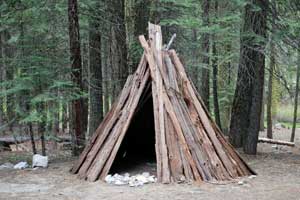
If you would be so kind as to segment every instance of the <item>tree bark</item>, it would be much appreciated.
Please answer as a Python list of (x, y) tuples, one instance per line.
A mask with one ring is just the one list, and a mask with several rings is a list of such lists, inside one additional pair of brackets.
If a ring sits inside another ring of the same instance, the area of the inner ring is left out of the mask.
[(104, 108), (104, 114), (105, 114), (109, 111), (110, 107), (111, 91), (111, 74), (110, 55), (110, 48), (106, 48), (110, 45), (108, 40), (103, 37), (102, 40), (102, 49), (104, 56), (102, 57), (103, 59), (102, 64), (103, 64), (102, 68), (103, 74), (103, 82), (104, 104), (103, 102)]
[[(201, 43), (202, 49), (201, 47), (202, 55), (202, 63), (204, 67), (202, 68), (201, 79), (201, 90), (200, 88), (202, 98), (207, 109), (209, 110), (209, 105), (210, 87), (210, 79), (209, 60), (209, 37), (210, 37), (208, 33), (203, 33), (202, 38), (202, 45)], [(202, 15), (203, 25), (204, 27), (208, 27), (209, 25), (209, 14), (210, 4), (210, 0), (203, 0), (202, 7), (203, 14)]]
[[(39, 103), (38, 108), (39, 112), (42, 113), (42, 117), (43, 115), (41, 122), (38, 123), (38, 132), (40, 136), (42, 152), (43, 157), (44, 156), (46, 156), (46, 144), (45, 139), (46, 123), (46, 117), (44, 111), (45, 113), (46, 108), (44, 103)], [(34, 149), (33, 150), (34, 152)]]
[[(213, 39), (212, 43), (213, 42), (212, 50), (213, 56), (212, 64), (213, 70), (213, 88), (214, 106), (214, 110), (215, 120), (220, 129), (222, 129), (220, 117), (219, 101), (218, 96), (218, 54), (216, 44), (216, 35), (215, 35), (211, 38)], [(215, 16), (217, 19), (218, 5), (218, 1), (215, 1)]]
[[(82, 73), (81, 56), (80, 45), (79, 24), (78, 19), (77, 0), (68, 0), (68, 9), (69, 29), (70, 51), (71, 69), (72, 67), (72, 80), (74, 84), (80, 91), (83, 89), (82, 78)], [(85, 137), (83, 129), (82, 119), (83, 111), (83, 102), (82, 98), (75, 100), (73, 100), (72, 105), (73, 112), (74, 114), (73, 118), (72, 123), (73, 130), (71, 130), (75, 136), (73, 152), (74, 155), (79, 155), (84, 145)]]
[(139, 60), (141, 56), (141, 51), (137, 51), (137, 46), (139, 46), (138, 40), (138, 36), (141, 35), (146, 35), (147, 33), (148, 22), (150, 21), (150, 10), (151, 0), (145, 0), (141, 1), (133, 0), (125, 0), (125, 15), (126, 31), (128, 55), (127, 63), (130, 74), (134, 73), (139, 63)]
[(297, 121), (297, 117), (298, 103), (299, 86), (300, 70), (300, 51), (298, 48), (298, 56), (297, 73), (296, 84), (295, 99), (294, 108), (293, 123), (292, 132), (290, 141), (293, 142), (294, 142), (295, 138), (295, 134)]
[(255, 41), (254, 42), (253, 46), (256, 51), (252, 52), (251, 61), (252, 61), (253, 77), (251, 96), (251, 105), (249, 113), (249, 125), (248, 130), (243, 146), (244, 152), (247, 154), (256, 154), (257, 150), (257, 146), (260, 127), (260, 122), (262, 106), (263, 91), (264, 85), (265, 58), (264, 52), (265, 48), (265, 44), (267, 28), (267, 20), (268, 2), (260, 0), (253, 0), (254, 5), (256, 5), (261, 9), (256, 10), (248, 6), (248, 10), (246, 7), (246, 12), (249, 16), (253, 32), (262, 38), (264, 40), (259, 42)]
[[(5, 69), (4, 70), (3, 57), (3, 53), (2, 48), (3, 50), (2, 39), (2, 31), (0, 31), (0, 82), (4, 81), (3, 77), (3, 73)], [(3, 125), (4, 116), (3, 103), (4, 98), (0, 97), (0, 126)], [(2, 87), (0, 87), (0, 91), (2, 91)]]
[[(238, 70), (238, 74), (234, 98), (233, 102), (229, 136), (230, 141), (235, 147), (239, 147), (243, 146), (246, 153), (255, 154), (256, 150), (260, 123), (261, 113), (264, 78), (264, 70), (265, 58), (263, 53), (265, 46), (265, 41), (257, 40), (257, 36), (264, 38), (266, 38), (266, 20), (267, 3), (260, 0), (252, 0), (251, 3), (245, 6), (244, 23), (241, 33), (240, 61)], [(253, 5), (257, 6), (261, 9), (254, 9)], [(256, 36), (252, 35), (256, 33)]]
[(275, 59), (275, 47), (272, 35), (271, 37), (270, 46), (270, 53), (271, 53), (270, 57), (270, 61), (268, 87), (267, 107), (267, 138), (271, 139), (273, 138), (272, 129), (273, 124), (272, 121), (272, 105), (273, 87), (273, 75), (276, 62)]
[(125, 0), (113, 0), (110, 2), (111, 8), (111, 19), (112, 23), (111, 28), (112, 43), (111, 47), (112, 65), (114, 70), (113, 72), (114, 89), (113, 93), (114, 95), (114, 99), (118, 96), (122, 89), (129, 74), (129, 70), (127, 66), (127, 51), (126, 38), (125, 15), (125, 10), (124, 6)]
[(89, 81), (89, 99), (90, 103), (89, 114), (89, 125), (88, 130), (89, 130), (88, 134), (89, 138), (95, 131), (99, 125), (102, 120), (103, 116), (103, 103), (102, 80), (102, 72), (101, 55), (102, 57), (101, 50), (101, 42), (100, 23), (93, 19), (90, 19), (89, 24)]
[[(9, 81), (13, 80), (14, 76), (14, 66), (11, 65), (11, 63), (10, 59), (13, 58), (14, 54), (14, 48), (12, 45), (8, 44), (8, 42), (11, 37), (11, 36), (8, 30), (3, 30), (2, 33), (2, 43), (3, 47), (2, 52), (3, 52), (2, 57), (3, 55), (3, 61), (5, 68), (5, 77), (7, 81)], [(13, 129), (15, 117), (15, 99), (16, 99), (14, 94), (10, 94), (6, 96), (5, 105), (7, 106), (6, 119), (7, 124), (8, 122), (9, 130), (12, 131)]]
[(34, 134), (33, 130), (32, 123), (29, 123), (28, 126), (28, 130), (30, 138), (31, 143), (32, 151), (33, 154), (37, 154), (37, 152), (35, 142)]
[(265, 89), (263, 89), (262, 105), (261, 115), (260, 124), (260, 131), (264, 131), (264, 127), (265, 129), (264, 124), (265, 109)]

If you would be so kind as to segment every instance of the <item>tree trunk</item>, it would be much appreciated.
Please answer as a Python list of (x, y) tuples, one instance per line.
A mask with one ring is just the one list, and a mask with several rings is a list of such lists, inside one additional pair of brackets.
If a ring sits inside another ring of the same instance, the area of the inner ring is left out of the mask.
[[(72, 80), (74, 84), (79, 90), (83, 90), (82, 77), (81, 54), (80, 49), (80, 45), (79, 24), (78, 19), (77, 0), (68, 0), (68, 9), (69, 29), (70, 51), (71, 69), (72, 67)], [(84, 145), (85, 135), (83, 129), (82, 119), (83, 111), (83, 102), (82, 98), (75, 100), (73, 100), (72, 105), (73, 112), (74, 114), (73, 118), (72, 123), (73, 130), (71, 130), (75, 136), (75, 142), (73, 150), (73, 155), (79, 155)]]
[(114, 71), (113, 70), (114, 84), (114, 89), (113, 93), (114, 95), (114, 99), (118, 96), (122, 89), (129, 74), (129, 70), (127, 67), (127, 51), (126, 38), (125, 15), (124, 0), (113, 0), (110, 2), (111, 8), (111, 17), (112, 23), (111, 28), (112, 44), (111, 48), (112, 64)]
[(268, 89), (267, 106), (267, 138), (273, 139), (272, 128), (273, 125), (272, 120), (272, 105), (273, 87), (273, 75), (276, 62), (275, 59), (275, 47), (272, 35), (271, 37), (270, 50), (271, 55), (270, 56), (270, 61), (268, 85)]
[(191, 53), (193, 58), (192, 63), (191, 62), (192, 67), (189, 71), (189, 74), (192, 81), (198, 90), (199, 94), (201, 92), (199, 89), (200, 84), (199, 82), (199, 78), (201, 71), (199, 67), (200, 60), (199, 59), (200, 55), (199, 57), (200, 52), (197, 44), (198, 40), (198, 34), (196, 29), (192, 29), (192, 33), (191, 38), (192, 38), (193, 44), (191, 47)]
[[(225, 94), (229, 101), (223, 104), (223, 114), (221, 120), (221, 124), (223, 124), (222, 130), (224, 134), (228, 136), (229, 135), (229, 131), (231, 114), (231, 106), (232, 98), (230, 90), (231, 90), (232, 86), (232, 67), (231, 60), (228, 60), (225, 64), (226, 76), (225, 74), (226, 81), (225, 79), (226, 87), (226, 94)], [(225, 47), (226, 52), (230, 52), (232, 51), (231, 44), (232, 43), (228, 43)]]
[(102, 38), (102, 50), (104, 55), (103, 56), (102, 62), (103, 80), (103, 85), (104, 101), (103, 106), (104, 104), (104, 114), (105, 114), (109, 111), (110, 107), (110, 101), (111, 91), (110, 89), (111, 87), (110, 82), (111, 84), (110, 76), (111, 78), (110, 68), (111, 70), (110, 63), (110, 49), (106, 47), (109, 47), (109, 43), (108, 40), (103, 37)]
[(300, 51), (298, 48), (298, 57), (297, 72), (296, 85), (295, 98), (294, 109), (293, 124), (291, 137), (290, 141), (293, 142), (294, 142), (295, 138), (295, 133), (297, 121), (297, 117), (298, 101), (299, 86), (300, 70)]
[[(46, 106), (44, 102), (39, 102), (37, 105), (37, 110), (41, 116), (41, 120), (38, 124), (38, 133), (40, 137), (41, 142), (42, 154), (44, 156), (46, 156), (46, 148), (45, 135), (46, 129), (47, 123), (46, 125), (47, 115), (47, 110)], [(41, 81), (39, 78), (39, 89), (38, 93), (42, 94), (42, 88)]]
[[(2, 48), (3, 50), (2, 39), (2, 31), (0, 31), (0, 82), (4, 81), (3, 73), (5, 69), (4, 70), (3, 57), (3, 53)], [(3, 124), (4, 116), (3, 103), (4, 98), (0, 97), (0, 126), (4, 125)], [(0, 87), (0, 91), (2, 91), (2, 87)]]
[[(222, 129), (220, 117), (219, 103), (218, 96), (218, 54), (216, 44), (216, 36), (215, 34), (212, 38), (213, 42), (212, 50), (213, 56), (212, 64), (213, 70), (213, 88), (214, 106), (214, 110), (215, 120), (220, 129)], [(218, 5), (218, 1), (215, 1), (215, 16), (217, 19)]]
[[(209, 103), (210, 89), (209, 84), (210, 86), (210, 79), (209, 60), (209, 34), (207, 33), (203, 33), (202, 38), (201, 50), (202, 52), (202, 63), (204, 67), (202, 68), (201, 79), (201, 90), (200, 88), (201, 95), (205, 105), (209, 111)], [(203, 14), (202, 15), (203, 25), (204, 27), (208, 27), (209, 25), (209, 14), (210, 4), (210, 0), (203, 0), (202, 7)]]
[[(88, 51), (89, 47), (88, 40), (86, 41), (84, 41), (81, 46), (82, 46), (82, 52), (85, 52), (81, 54), (82, 60), (82, 91), (86, 92), (87, 94), (89, 91), (89, 86), (87, 82), (89, 78), (89, 49)], [(88, 125), (89, 106), (89, 98), (85, 98), (83, 99), (82, 100), (83, 104), (81, 105), (83, 106), (82, 111), (82, 118), (81, 116), (82, 122), (82, 129), (84, 133), (87, 133)]]
[[(2, 35), (3, 55), (2, 53), (3, 59), (5, 61), (3, 61), (5, 68), (5, 72), (6, 80), (9, 81), (13, 80), (14, 76), (14, 67), (15, 66), (11, 65), (11, 59), (13, 58), (14, 54), (14, 49), (12, 45), (8, 44), (8, 42), (11, 37), (10, 32), (9, 34), (8, 30), (4, 30), (3, 32), (2, 30)], [(13, 127), (15, 122), (15, 99), (16, 99), (14, 94), (10, 94), (6, 96), (5, 104), (7, 108), (6, 117), (6, 121), (8, 124), (10, 132), (11, 131), (13, 131)]]
[[(253, 69), (253, 78), (251, 96), (251, 105), (249, 113), (249, 125), (248, 130), (243, 146), (244, 152), (247, 154), (256, 154), (257, 150), (257, 146), (260, 127), (260, 122), (262, 106), (263, 91), (264, 85), (265, 57), (264, 53), (265, 47), (265, 41), (261, 41), (258, 43), (255, 41), (253, 41), (252, 46), (255, 51), (250, 54), (252, 54), (251, 58), (252, 64), (251, 68)], [(254, 33), (266, 40), (267, 24), (267, 15), (268, 5), (266, 1), (257, 0), (253, 0), (254, 5), (256, 5), (261, 8), (260, 10), (254, 9), (248, 6), (248, 10), (246, 7), (246, 13), (250, 19), (250, 25)]]
[(33, 130), (32, 123), (29, 123), (28, 126), (28, 130), (30, 138), (31, 143), (32, 151), (33, 154), (37, 154), (37, 152), (35, 142), (34, 134)]
[[(261, 53), (265, 47), (265, 42), (260, 40), (258, 43), (256, 37), (248, 33), (253, 33), (261, 37), (266, 38), (266, 3), (259, 0), (252, 0), (252, 4), (245, 5), (244, 24), (241, 33), (240, 61), (238, 70), (238, 74), (234, 98), (233, 102), (229, 135), (230, 141), (235, 147), (239, 147), (244, 146), (245, 153), (256, 154), (256, 149), (260, 123), (264, 78), (264, 68), (265, 58), (263, 53)], [(252, 6), (255, 5), (261, 8), (261, 10), (255, 9)]]
[(89, 130), (88, 136), (90, 137), (95, 131), (99, 125), (103, 117), (103, 99), (102, 84), (102, 80), (101, 49), (101, 39), (100, 26), (98, 22), (93, 19), (92, 18), (89, 22), (89, 79), (89, 98), (90, 102), (89, 115), (89, 126), (88, 130)]
[(262, 104), (261, 116), (260, 125), (260, 131), (264, 131), (265, 127), (264, 128), (264, 123), (265, 109), (265, 89), (263, 89), (263, 93)]
[(125, 15), (127, 44), (128, 54), (128, 62), (127, 62), (130, 74), (135, 72), (136, 69), (139, 63), (139, 59), (141, 56), (140, 51), (137, 51), (137, 46), (139, 45), (138, 38), (139, 35), (146, 35), (147, 33), (148, 22), (150, 21), (150, 8), (151, 0), (145, 0), (141, 1), (133, 0), (125, 0), (126, 4), (125, 5)]

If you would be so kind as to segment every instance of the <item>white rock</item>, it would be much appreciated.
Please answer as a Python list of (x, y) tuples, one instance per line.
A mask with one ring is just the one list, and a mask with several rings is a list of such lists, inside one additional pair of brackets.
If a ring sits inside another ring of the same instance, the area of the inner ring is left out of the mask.
[(47, 168), (48, 166), (48, 156), (43, 156), (38, 154), (34, 154), (36, 155), (33, 155), (32, 164), (33, 169), (35, 167), (40, 167)]
[(113, 176), (111, 175), (107, 175), (105, 178), (105, 182), (115, 185), (128, 185), (131, 187), (136, 187), (141, 186), (148, 183), (152, 183), (156, 182), (157, 179), (153, 176), (152, 175), (151, 177), (149, 172), (145, 172), (142, 174), (138, 174), (134, 176), (130, 176), (130, 174), (128, 173), (123, 174), (125, 175), (114, 174)]
[(109, 184), (113, 183), (114, 179), (115, 181), (114, 177), (111, 176), (113, 175), (107, 175), (105, 178), (105, 182), (109, 183)]
[(127, 183), (120, 180), (117, 180), (113, 183), (116, 185), (126, 185)]
[(150, 183), (155, 183), (156, 182), (156, 178), (154, 176), (150, 176), (149, 175), (148, 180)]
[(150, 174), (149, 172), (143, 172), (142, 175), (143, 176), (147, 178), (151, 175)]
[(123, 179), (124, 182), (128, 183), (130, 181), (130, 177), (128, 176), (124, 176)]
[(180, 178), (179, 183), (182, 183), (186, 181), (186, 180), (185, 176), (181, 175)]
[(239, 185), (243, 185), (245, 183), (243, 181), (239, 181), (238, 184)]
[(132, 180), (129, 182), (129, 186), (132, 187), (136, 187), (144, 185), (142, 182), (136, 180)]
[(29, 167), (29, 166), (27, 162), (19, 162), (18, 164), (14, 165), (14, 167), (12, 168), (17, 169), (24, 169)]
[(136, 178), (136, 180), (144, 184), (147, 183), (148, 183), (148, 182), (147, 178), (142, 175), (138, 175)]
[(5, 163), (1, 165), (0, 166), (0, 170), (3, 169), (11, 169), (15, 166), (13, 164), (8, 162), (9, 163)]
[(252, 175), (247, 178), (252, 179), (256, 178), (256, 175)]
[(117, 173), (112, 176), (116, 179), (122, 179), (122, 176)]

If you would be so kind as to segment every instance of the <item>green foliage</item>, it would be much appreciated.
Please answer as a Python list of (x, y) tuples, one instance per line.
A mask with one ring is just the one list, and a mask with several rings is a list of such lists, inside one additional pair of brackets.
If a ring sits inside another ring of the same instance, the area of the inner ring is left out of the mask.
[[(278, 122), (283, 122), (292, 123), (293, 121), (293, 117), (294, 107), (293, 109), (294, 105), (291, 103), (289, 103), (285, 102), (287, 103), (278, 105), (278, 108), (276, 118)], [(300, 112), (299, 109), (297, 115), (300, 116)], [(299, 122), (299, 121), (300, 120), (296, 121)]]
[[(40, 1), (26, 0), (22, 1), (4, 1), (1, 5), (0, 9), (1, 15), (0, 21), (1, 29), (9, 32), (11, 36), (6, 42), (14, 51), (13, 57), (9, 59), (5, 59), (6, 68), (13, 68), (13, 75), (12, 79), (8, 79), (0, 84), (1, 89), (0, 97), (13, 96), (15, 103), (11, 110), (6, 110), (6, 112), (15, 113), (17, 119), (21, 124), (34, 123), (41, 123), (47, 121), (46, 123), (51, 123), (56, 118), (50, 119), (48, 113), (53, 112), (58, 112), (59, 105), (66, 104), (73, 100), (86, 95), (86, 94), (74, 87), (69, 77), (71, 72), (69, 65), (68, 33), (66, 28), (68, 22), (66, 12), (67, 8), (66, 2), (60, 1), (48, 1), (44, 0)], [(38, 108), (43, 106), (42, 111)]]

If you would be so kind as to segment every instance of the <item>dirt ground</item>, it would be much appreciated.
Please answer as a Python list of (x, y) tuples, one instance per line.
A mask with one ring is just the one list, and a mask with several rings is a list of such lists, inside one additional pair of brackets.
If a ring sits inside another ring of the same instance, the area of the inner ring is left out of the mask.
[[(237, 200), (241, 199), (246, 200), (281, 200), (285, 199), (294, 200), (300, 200), (300, 130), (297, 131), (296, 147), (292, 148), (266, 144), (259, 144), (259, 153), (255, 156), (250, 156), (242, 155), (249, 164), (258, 174), (257, 178), (251, 179), (247, 177), (232, 183), (222, 184), (218, 184), (204, 183), (200, 185), (176, 184), (165, 185), (161, 184), (151, 184), (136, 188), (132, 188), (127, 186), (113, 186), (99, 181), (92, 183), (80, 180), (76, 176), (69, 173), (68, 171), (72, 165), (72, 160), (65, 158), (61, 159), (57, 158), (52, 158), (48, 169), (40, 169), (34, 170), (30, 169), (22, 170), (0, 170), (0, 200), (7, 199), (13, 200), (16, 199), (28, 200), (26, 199), (51, 200), (55, 199), (62, 200), (80, 200), (84, 199), (88, 200), (99, 199), (103, 200), (107, 199), (112, 200), (125, 200), (129, 199), (133, 200), (168, 199), (176, 200), (183, 199), (197, 199), (214, 200), (218, 199), (229, 200)], [(275, 138), (288, 140), (290, 135), (290, 130), (286, 129), (282, 129), (275, 132)], [(8, 153), (0, 152), (0, 165), (8, 159)], [(243, 184), (239, 184), (238, 181), (243, 181)]]

